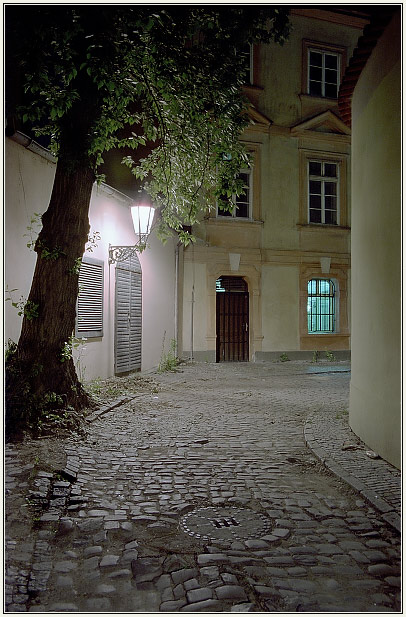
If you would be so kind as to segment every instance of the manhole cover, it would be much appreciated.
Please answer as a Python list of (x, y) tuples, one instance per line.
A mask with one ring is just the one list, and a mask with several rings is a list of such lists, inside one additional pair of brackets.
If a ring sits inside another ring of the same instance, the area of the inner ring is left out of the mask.
[(271, 521), (262, 514), (246, 509), (219, 507), (203, 507), (194, 510), (183, 516), (181, 520), (181, 527), (183, 531), (192, 536), (204, 540), (219, 540), (230, 541), (241, 539), (259, 538), (267, 534), (271, 527)]

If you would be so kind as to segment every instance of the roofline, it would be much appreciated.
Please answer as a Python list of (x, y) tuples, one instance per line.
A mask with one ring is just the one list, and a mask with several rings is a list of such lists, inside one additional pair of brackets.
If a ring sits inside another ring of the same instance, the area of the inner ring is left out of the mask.
[(401, 5), (385, 5), (372, 18), (370, 23), (365, 27), (362, 35), (359, 40), (347, 67), (339, 90), (338, 99), (338, 104), (340, 115), (344, 123), (351, 128), (351, 106), (353, 93), (362, 72), (369, 58), (379, 39), (397, 11), (401, 9)]

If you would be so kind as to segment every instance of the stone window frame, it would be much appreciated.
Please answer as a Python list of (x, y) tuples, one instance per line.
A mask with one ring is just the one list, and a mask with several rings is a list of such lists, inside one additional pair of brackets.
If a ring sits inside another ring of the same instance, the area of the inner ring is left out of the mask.
[(347, 51), (346, 47), (323, 42), (306, 39), (303, 39), (302, 44), (302, 94), (310, 97), (316, 99), (333, 101), (338, 99), (322, 96), (313, 95), (309, 94), (309, 51), (312, 49), (323, 52), (335, 54), (339, 55), (339, 64), (340, 64), (338, 73), (339, 77), (339, 81), (337, 91), (337, 98), (338, 96), (338, 89), (343, 78), (345, 70), (346, 64)]
[[(347, 186), (349, 155), (347, 154), (321, 150), (305, 149), (299, 150), (299, 188), (300, 192), (299, 197), (299, 225), (315, 228), (330, 229), (337, 229), (348, 228), (348, 203)], [(309, 166), (310, 161), (330, 162), (338, 164), (338, 189), (337, 194), (339, 207), (337, 224), (313, 223), (309, 223), (309, 184), (308, 180)]]

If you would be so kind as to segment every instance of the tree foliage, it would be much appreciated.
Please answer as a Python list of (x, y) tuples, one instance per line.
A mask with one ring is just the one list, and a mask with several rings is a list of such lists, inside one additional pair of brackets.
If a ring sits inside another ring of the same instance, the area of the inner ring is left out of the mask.
[(289, 31), (286, 10), (274, 7), (198, 5), (43, 5), (9, 5), (6, 9), (7, 60), (9, 68), (6, 78), (11, 92), (21, 93), (18, 109), (7, 103), (8, 112), (20, 117), (25, 131), (48, 137), (50, 147), (58, 159), (52, 192), (48, 208), (41, 217), (42, 227), (34, 246), (37, 259), (29, 296), (23, 310), (23, 322), (18, 346), (9, 353), (6, 368), (6, 432), (11, 434), (37, 424), (45, 410), (47, 414), (57, 408), (81, 410), (92, 402), (78, 379), (72, 357), (67, 353), (75, 324), (79, 264), (88, 241), (89, 228), (88, 211), (94, 180), (102, 179), (100, 170), (106, 152), (125, 150), (124, 164), (130, 168), (141, 187), (148, 192), (161, 215), (161, 233), (163, 237), (175, 229), (184, 243), (191, 239), (184, 227), (189, 226), (220, 196), (229, 208), (232, 194), (239, 191), (238, 173), (248, 160), (239, 138), (248, 121), (247, 103), (242, 94), (246, 66), (243, 52), (251, 41), (282, 42)]
[(37, 134), (50, 135), (52, 152), (72, 165), (90, 165), (97, 176), (105, 152), (117, 148), (131, 148), (134, 153), (123, 160), (151, 196), (162, 215), (162, 231), (167, 227), (181, 232), (183, 225), (193, 225), (200, 210), (207, 208), (219, 194), (230, 196), (241, 188), (236, 179), (239, 169), (247, 164), (247, 156), (238, 138), (248, 122), (246, 113), (247, 103), (242, 92), (246, 71), (244, 52), (248, 43), (258, 41), (283, 43), (289, 29), (286, 9), (273, 6), (155, 5), (61, 5), (24, 6), (10, 8), (11, 35), (17, 40), (16, 53), (20, 63), (25, 99), (20, 111), (24, 121), (31, 123)]

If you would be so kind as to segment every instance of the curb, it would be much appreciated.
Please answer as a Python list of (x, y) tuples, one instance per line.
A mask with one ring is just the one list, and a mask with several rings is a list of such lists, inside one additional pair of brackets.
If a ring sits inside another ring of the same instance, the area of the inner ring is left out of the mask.
[(377, 510), (382, 514), (382, 519), (397, 531), (401, 533), (401, 517), (385, 499), (379, 497), (360, 480), (355, 476), (346, 471), (337, 461), (328, 456), (326, 452), (319, 444), (310, 423), (306, 421), (303, 431), (306, 445), (328, 470), (345, 482), (358, 492)]

